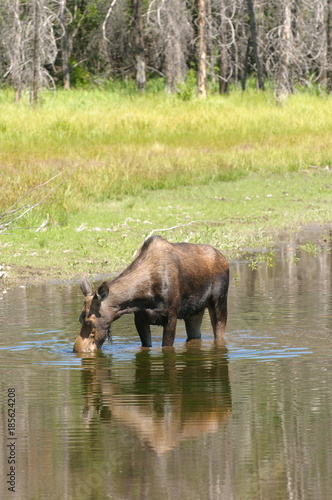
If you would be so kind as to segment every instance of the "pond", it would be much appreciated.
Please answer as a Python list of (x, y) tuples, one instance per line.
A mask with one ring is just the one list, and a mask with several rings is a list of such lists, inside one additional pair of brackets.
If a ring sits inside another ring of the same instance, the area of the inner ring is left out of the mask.
[(95, 499), (205, 499), (246, 500), (303, 499), (328, 500), (332, 496), (332, 280), (331, 229), (309, 230), (298, 236), (281, 238), (277, 246), (273, 265), (258, 262), (249, 266), (246, 260), (231, 263), (231, 282), (229, 298), (229, 317), (224, 345), (215, 346), (208, 316), (203, 321), (202, 341), (187, 343), (183, 321), (178, 323), (175, 348), (161, 349), (161, 328), (153, 329), (153, 349), (142, 351), (132, 316), (124, 316), (113, 325), (113, 344), (106, 343), (99, 355), (78, 355), (71, 352), (79, 327), (78, 318), (84, 299), (77, 284), (51, 284), (12, 289), (0, 296), (0, 498), (5, 499)]

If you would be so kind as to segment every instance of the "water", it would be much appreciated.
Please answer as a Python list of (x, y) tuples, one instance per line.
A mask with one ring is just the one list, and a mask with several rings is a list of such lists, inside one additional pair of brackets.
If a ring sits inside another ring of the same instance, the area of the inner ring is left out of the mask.
[[(186, 344), (184, 324), (179, 321), (175, 349), (161, 350), (161, 329), (153, 329), (153, 349), (141, 350), (132, 316), (125, 316), (113, 325), (113, 344), (106, 344), (101, 355), (76, 355), (71, 351), (79, 328), (78, 318), (83, 300), (78, 286), (48, 285), (14, 289), (0, 297), (0, 494), (1, 499), (95, 499), (196, 499), (247, 500), (301, 499), (330, 500), (332, 487), (332, 257), (322, 235), (311, 232), (289, 242), (286, 237), (280, 243), (273, 268), (261, 264), (253, 272), (245, 262), (232, 263), (228, 326), (225, 346), (215, 346), (208, 317), (203, 322), (203, 341)], [(8, 389), (15, 389), (15, 435), (9, 436), (8, 419)], [(298, 245), (315, 238), (322, 245), (316, 257), (298, 249)], [(9, 458), (15, 458), (15, 493), (8, 490)], [(295, 251), (300, 260), (294, 262)]]

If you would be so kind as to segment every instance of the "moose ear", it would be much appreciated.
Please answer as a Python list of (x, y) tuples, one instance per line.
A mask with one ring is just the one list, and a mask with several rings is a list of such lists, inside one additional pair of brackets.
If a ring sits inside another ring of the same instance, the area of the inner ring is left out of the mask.
[(96, 294), (96, 297), (99, 303), (103, 301), (108, 297), (109, 293), (109, 288), (107, 283), (105, 282), (98, 287)]
[(90, 282), (87, 276), (85, 275), (84, 275), (80, 283), (80, 287), (83, 294), (85, 296), (92, 294), (92, 287)]

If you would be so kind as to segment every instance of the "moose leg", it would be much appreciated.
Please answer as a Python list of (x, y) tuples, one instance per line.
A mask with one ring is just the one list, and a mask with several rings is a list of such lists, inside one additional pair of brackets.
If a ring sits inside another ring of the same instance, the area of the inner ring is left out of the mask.
[(209, 307), (209, 312), (212, 325), (214, 334), (214, 338), (218, 340), (224, 338), (225, 331), (227, 319), (227, 298), (223, 302), (215, 304), (211, 304)]
[(162, 346), (173, 346), (174, 341), (175, 337), (177, 318), (176, 314), (173, 314), (168, 316), (168, 318), (167, 322), (164, 326), (163, 329), (163, 333)]
[(152, 346), (151, 335), (150, 324), (146, 315), (145, 312), (136, 312), (135, 315), (135, 325), (140, 337), (142, 344), (143, 347), (150, 347)]
[(200, 339), (201, 337), (201, 325), (204, 313), (204, 310), (198, 314), (190, 317), (185, 320), (185, 324), (187, 335), (187, 341), (189, 341), (193, 339)]

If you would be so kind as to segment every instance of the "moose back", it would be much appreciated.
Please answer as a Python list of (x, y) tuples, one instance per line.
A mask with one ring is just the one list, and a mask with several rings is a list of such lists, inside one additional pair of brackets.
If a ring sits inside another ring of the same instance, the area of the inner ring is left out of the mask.
[(150, 325), (161, 325), (163, 329), (162, 346), (172, 346), (175, 336), (177, 319), (184, 319), (188, 340), (201, 338), (200, 330), (204, 311), (208, 307), (215, 339), (223, 339), (227, 318), (227, 298), (229, 282), (229, 268), (227, 260), (218, 250), (208, 245), (181, 243), (172, 244), (159, 236), (153, 236), (146, 240), (132, 263), (116, 278), (110, 282), (103, 282), (94, 293), (86, 275), (82, 278), (80, 286), (85, 298), (83, 307), (80, 317), (81, 329), (74, 345), (74, 352), (91, 352), (101, 348), (106, 338), (110, 338), (110, 324), (124, 314), (135, 313), (135, 325), (143, 347), (151, 347), (151, 336)]

